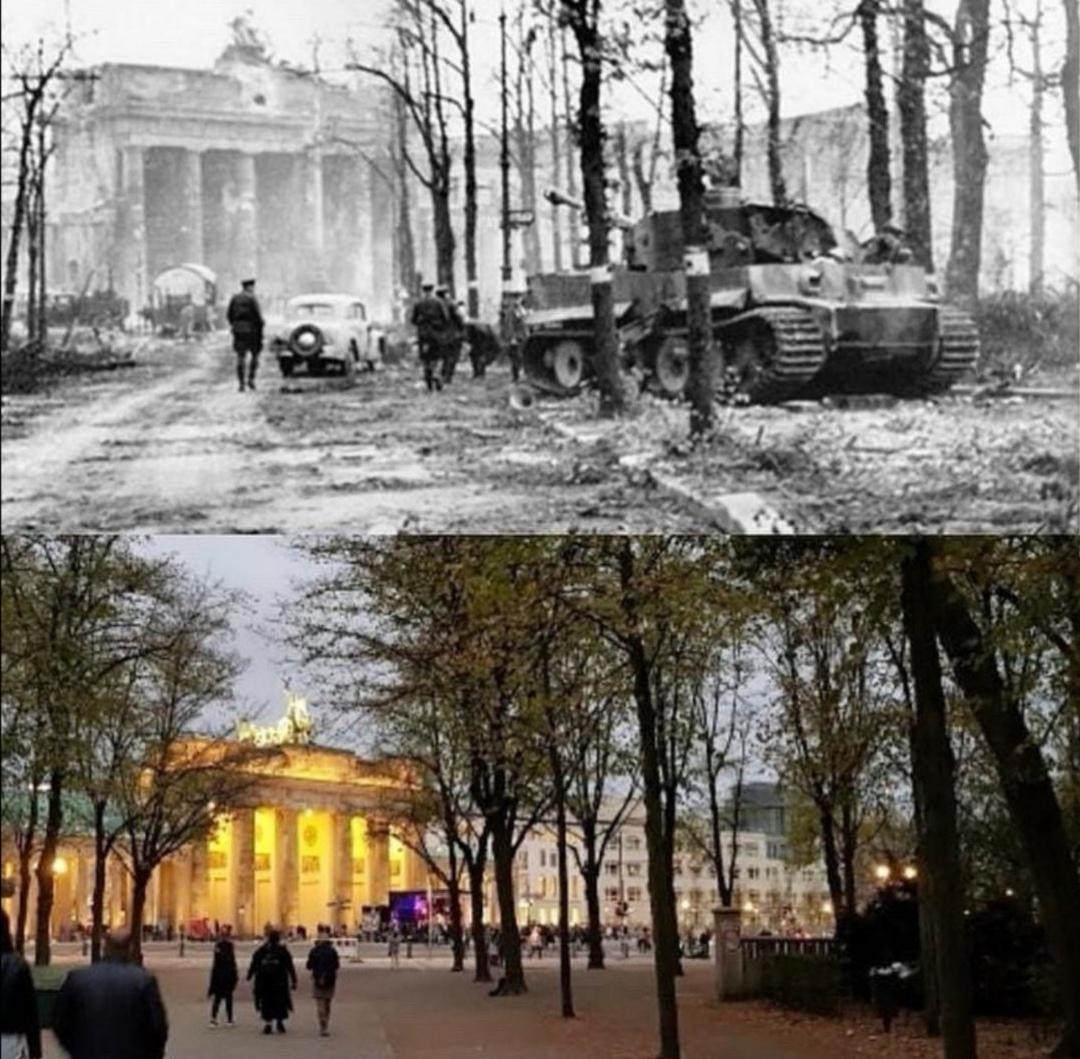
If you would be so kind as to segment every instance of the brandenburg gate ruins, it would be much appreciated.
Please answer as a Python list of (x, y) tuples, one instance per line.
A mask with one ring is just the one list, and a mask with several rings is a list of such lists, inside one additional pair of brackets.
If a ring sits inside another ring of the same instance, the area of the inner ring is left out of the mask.
[(308, 291), (334, 289), (359, 295), (374, 313), (388, 311), (392, 298), (393, 195), (388, 179), (384, 104), (375, 88), (355, 91), (262, 58), (234, 44), (210, 70), (108, 64), (85, 71), (68, 96), (57, 129), (55, 183), (50, 202), (50, 285), (57, 289), (116, 289), (136, 311), (146, 304), (152, 279), (166, 268), (187, 263), (205, 264), (218, 275), (220, 292), (227, 295), (243, 277), (257, 276), (261, 293), (270, 300)]

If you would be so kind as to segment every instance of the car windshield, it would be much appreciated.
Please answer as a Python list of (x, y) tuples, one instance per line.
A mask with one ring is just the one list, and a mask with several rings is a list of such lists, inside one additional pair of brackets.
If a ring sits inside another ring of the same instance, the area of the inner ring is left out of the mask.
[(295, 302), (291, 310), (293, 315), (321, 318), (335, 318), (341, 315), (340, 307), (324, 302)]

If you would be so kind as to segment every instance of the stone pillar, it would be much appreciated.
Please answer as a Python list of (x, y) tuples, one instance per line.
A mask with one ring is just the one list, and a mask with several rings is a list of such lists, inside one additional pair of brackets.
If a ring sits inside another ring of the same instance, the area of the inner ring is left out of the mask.
[(178, 929), (182, 926), (186, 929), (187, 922), (192, 914), (191, 859), (190, 849), (184, 849), (177, 857), (174, 863), (175, 901), (173, 909), (174, 919), (174, 927)]
[(180, 241), (179, 246), (181, 258), (183, 262), (205, 263), (203, 236), (202, 155), (196, 151), (188, 150), (183, 152), (183, 159), (181, 177), (180, 230)]
[(237, 934), (242, 937), (254, 935), (260, 927), (254, 921), (255, 887), (254, 864), (254, 809), (239, 809), (233, 815), (233, 831), (232, 842), (236, 883), (235, 899), (236, 903), (234, 922)]
[(273, 860), (277, 878), (277, 892), (279, 896), (278, 923), (284, 929), (296, 924), (298, 915), (299, 883), (298, 840), (298, 815), (296, 809), (278, 809), (276, 823), (276, 855)]
[(74, 859), (74, 869), (76, 873), (74, 895), (77, 921), (85, 924), (90, 922), (90, 898), (92, 893), (93, 877), (93, 857), (84, 849)]
[(106, 871), (107, 885), (106, 917), (109, 925), (115, 928), (121, 923), (121, 911), (123, 907), (122, 877), (123, 868), (115, 857), (111, 857), (108, 862)]
[(305, 156), (306, 182), (306, 197), (309, 209), (309, 222), (311, 226), (311, 245), (320, 260), (326, 249), (325, 230), (324, 178), (322, 154), (317, 147)]
[(189, 917), (196, 919), (207, 918), (209, 913), (208, 849), (206, 839), (201, 839), (192, 844), (190, 864), (190, 898)]
[(390, 884), (389, 828), (385, 823), (369, 820), (367, 839), (367, 874), (369, 889), (369, 904), (374, 905), (387, 905)]
[(117, 291), (130, 302), (130, 312), (136, 312), (149, 302), (149, 281), (147, 275), (147, 258), (145, 200), (145, 150), (140, 146), (126, 146), (119, 151), (118, 214), (118, 242), (115, 273), (113, 279)]
[(348, 813), (336, 813), (333, 818), (333, 856), (332, 899), (336, 902), (344, 900), (350, 901), (350, 905), (344, 908), (335, 904), (333, 919), (333, 925), (347, 928), (352, 920), (358, 916), (359, 910), (352, 907), (352, 847), (351, 818)]
[(744, 971), (741, 944), (741, 911), (737, 908), (718, 908), (714, 908), (714, 946), (715, 992), (717, 1000), (734, 999), (744, 995)]
[(236, 164), (236, 180), (238, 195), (236, 227), (236, 265), (242, 279), (257, 276), (258, 252), (257, 223), (257, 200), (255, 157), (250, 154), (239, 154)]

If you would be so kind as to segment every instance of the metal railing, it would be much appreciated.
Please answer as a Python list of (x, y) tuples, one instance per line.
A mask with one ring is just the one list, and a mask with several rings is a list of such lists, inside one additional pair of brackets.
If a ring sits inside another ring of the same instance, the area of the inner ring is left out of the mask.
[(836, 943), (833, 937), (813, 937), (753, 936), (741, 938), (740, 945), (744, 960), (757, 960), (768, 956), (781, 955), (830, 956), (836, 952)]

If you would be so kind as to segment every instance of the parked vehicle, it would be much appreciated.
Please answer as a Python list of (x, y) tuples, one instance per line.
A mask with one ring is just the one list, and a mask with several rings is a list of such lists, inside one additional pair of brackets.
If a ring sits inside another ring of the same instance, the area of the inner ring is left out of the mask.
[(214, 329), (216, 316), (217, 276), (208, 266), (195, 263), (186, 263), (168, 268), (157, 275), (152, 283), (150, 304), (143, 312), (158, 334), (169, 336), (179, 334), (184, 328), (183, 314), (186, 306), (192, 306), (190, 331), (204, 333)]
[(267, 336), (268, 347), (277, 358), (282, 374), (287, 377), (299, 370), (311, 375), (334, 373), (349, 374), (361, 367), (372, 372), (383, 362), (386, 340), (382, 329), (368, 321), (364, 304), (353, 296), (339, 293), (314, 293), (294, 297), (287, 303), (284, 321), (271, 324)]

